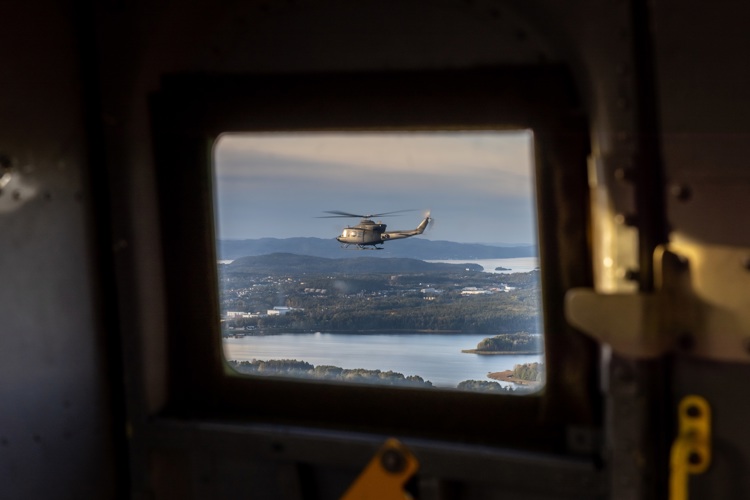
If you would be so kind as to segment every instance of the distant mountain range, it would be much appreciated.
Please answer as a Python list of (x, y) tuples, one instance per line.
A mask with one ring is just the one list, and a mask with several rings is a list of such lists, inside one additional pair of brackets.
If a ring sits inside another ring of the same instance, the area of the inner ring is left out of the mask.
[(276, 274), (280, 272), (293, 274), (314, 273), (334, 273), (357, 274), (380, 273), (407, 273), (437, 271), (462, 271), (466, 269), (478, 272), (482, 272), (482, 266), (475, 264), (464, 264), (430, 263), (415, 259), (405, 258), (387, 258), (361, 257), (356, 259), (348, 258), (338, 258), (334, 259), (286, 253), (275, 253), (266, 255), (240, 257), (229, 264), (225, 267), (230, 273), (239, 272), (246, 272), (258, 274)]
[(408, 258), (422, 260), (462, 260), (491, 259), (523, 257), (532, 257), (537, 255), (536, 245), (516, 246), (496, 246), (481, 244), (434, 241), (419, 237), (385, 243), (382, 250), (359, 250), (354, 247), (343, 249), (335, 239), (325, 239), (310, 237), (285, 238), (284, 239), (268, 238), (241, 240), (220, 240), (217, 245), (220, 260), (233, 260), (243, 257), (264, 255), (276, 253), (287, 253), (336, 259), (369, 257), (378, 258)]

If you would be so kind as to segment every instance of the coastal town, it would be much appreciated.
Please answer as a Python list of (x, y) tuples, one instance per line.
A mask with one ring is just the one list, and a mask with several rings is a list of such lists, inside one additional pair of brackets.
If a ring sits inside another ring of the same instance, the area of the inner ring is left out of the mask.
[(226, 335), (237, 335), (239, 331), (248, 332), (277, 329), (326, 330), (400, 330), (493, 331), (534, 331), (540, 308), (538, 271), (513, 274), (495, 274), (461, 270), (414, 273), (319, 274), (311, 273), (302, 274), (285, 272), (261, 275), (223, 268), (221, 272), (219, 285), (222, 316), (222, 328)]

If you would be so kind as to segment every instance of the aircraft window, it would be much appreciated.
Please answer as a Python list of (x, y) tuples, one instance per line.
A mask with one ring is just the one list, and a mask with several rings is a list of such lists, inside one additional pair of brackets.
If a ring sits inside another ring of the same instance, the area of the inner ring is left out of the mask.
[[(214, 173), (219, 291), (223, 353), (227, 364), (238, 373), (252, 376), (293, 377), (327, 383), (353, 383), (518, 394), (536, 392), (546, 383), (535, 204), (533, 133), (527, 130), (509, 132), (474, 130), (435, 132), (314, 132), (234, 133), (221, 135), (214, 145)], [(341, 228), (362, 223), (361, 231)], [(384, 231), (372, 225), (386, 224)]]

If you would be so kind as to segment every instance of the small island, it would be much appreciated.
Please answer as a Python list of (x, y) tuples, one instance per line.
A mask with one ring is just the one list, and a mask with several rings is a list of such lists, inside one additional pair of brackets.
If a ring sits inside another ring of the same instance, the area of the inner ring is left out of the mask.
[(527, 332), (520, 332), (511, 334), (502, 334), (492, 337), (484, 339), (478, 343), (476, 349), (461, 350), (464, 353), (478, 354), (487, 355), (520, 354), (541, 354), (543, 350), (542, 336), (538, 334), (531, 334)]
[(511, 271), (511, 269), (509, 268), (507, 268), (499, 266), (495, 268), (495, 271)]

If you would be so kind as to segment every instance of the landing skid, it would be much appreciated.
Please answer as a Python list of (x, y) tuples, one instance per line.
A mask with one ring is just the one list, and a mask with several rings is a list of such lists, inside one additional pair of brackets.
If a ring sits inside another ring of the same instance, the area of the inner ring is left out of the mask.
[(342, 249), (359, 250), (382, 250), (385, 248), (383, 247), (372, 246), (366, 245), (359, 245), (353, 246), (350, 244), (342, 244), (341, 247)]

